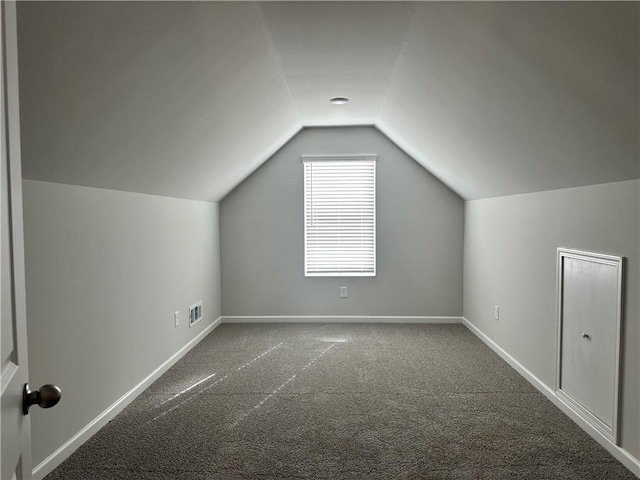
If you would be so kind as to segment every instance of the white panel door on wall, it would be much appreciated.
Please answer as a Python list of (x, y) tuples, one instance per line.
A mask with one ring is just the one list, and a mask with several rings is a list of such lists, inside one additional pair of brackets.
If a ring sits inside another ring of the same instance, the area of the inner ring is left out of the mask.
[(12, 1), (2, 1), (0, 5), (0, 22), (2, 30), (0, 101), (2, 118), (1, 139), (2, 149), (0, 167), (0, 390), (1, 405), (0, 410), (0, 480), (19, 480), (32, 478), (30, 425), (28, 414), (29, 406), (35, 404), (47, 408), (56, 404), (60, 398), (60, 390), (51, 384), (31, 393), (27, 382), (28, 369), (27, 360), (27, 329), (25, 291), (24, 252), (22, 209), (22, 180), (20, 146), (20, 123), (19, 114), (16, 3)]
[(23, 388), (27, 381), (27, 354), (21, 200), (21, 177), (17, 65), (16, 3), (3, 1), (0, 8), (2, 24), (2, 155), (0, 169), (0, 216), (1, 222), (0, 251), (0, 276), (1, 363), (0, 377), (1, 391), (1, 437), (0, 478), (7, 479), (31, 478), (30, 425), (28, 416), (24, 415), (22, 402)]
[(557, 395), (586, 420), (613, 441), (617, 443), (617, 428), (619, 357), (622, 275), (622, 258), (558, 248), (558, 315), (559, 321), (558, 382)]

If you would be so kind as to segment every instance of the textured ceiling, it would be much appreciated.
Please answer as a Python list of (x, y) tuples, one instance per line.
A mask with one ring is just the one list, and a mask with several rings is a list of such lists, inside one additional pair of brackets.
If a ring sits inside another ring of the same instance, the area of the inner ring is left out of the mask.
[[(219, 200), (304, 126), (373, 124), (467, 200), (469, 199), (639, 178), (639, 4), (610, 2), (265, 2), (18, 2), (18, 18), (23, 167), (26, 178), (204, 200)], [(340, 108), (327, 103), (332, 96), (347, 96), (352, 100)]]

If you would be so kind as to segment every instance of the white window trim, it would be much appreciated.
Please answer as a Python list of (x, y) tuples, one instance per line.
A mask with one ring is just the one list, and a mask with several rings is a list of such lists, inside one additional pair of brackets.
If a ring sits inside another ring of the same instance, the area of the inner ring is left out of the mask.
[[(373, 271), (367, 272), (308, 272), (307, 257), (307, 220), (306, 197), (306, 179), (304, 180), (305, 190), (303, 194), (304, 226), (304, 235), (303, 239), (304, 245), (304, 277), (375, 277), (377, 272), (377, 231), (376, 198), (377, 168), (373, 169), (373, 186), (374, 190), (373, 201)], [(377, 154), (360, 154), (358, 155), (301, 155), (302, 163), (315, 162), (336, 162), (359, 161), (372, 161), (377, 163)], [(303, 172), (303, 179), (305, 178)]]

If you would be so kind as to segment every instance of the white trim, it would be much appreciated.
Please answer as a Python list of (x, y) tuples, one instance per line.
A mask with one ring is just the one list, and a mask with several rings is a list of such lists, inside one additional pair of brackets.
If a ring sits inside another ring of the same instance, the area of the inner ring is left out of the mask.
[(3, 368), (0, 373), (0, 395), (5, 395), (5, 390), (8, 386), (18, 371), (20, 367), (12, 361), (7, 361), (5, 366), (1, 367)]
[(219, 317), (162, 364), (130, 390), (123, 395), (115, 402), (90, 422), (60, 447), (33, 469), (32, 474), (34, 479), (42, 479), (60, 464), (101, 428), (118, 414), (157, 379), (209, 334), (213, 330), (222, 323), (222, 317)]
[(284, 315), (282, 316), (222, 316), (222, 323), (381, 323), (404, 324), (458, 324), (462, 323), (462, 317), (456, 316), (304, 316), (294, 316)]
[(303, 163), (308, 162), (314, 162), (325, 161), (329, 162), (334, 161), (372, 161), (377, 162), (377, 154), (352, 154), (334, 155), (330, 154), (324, 155), (305, 155), (300, 156)]
[(566, 257), (581, 259), (586, 259), (615, 266), (619, 265), (623, 257), (613, 255), (590, 252), (572, 249), (564, 247), (558, 247), (557, 250), (558, 254), (562, 253)]
[(462, 323), (473, 333), (496, 353), (552, 402), (557, 407), (610, 453), (640, 479), (640, 460), (636, 458), (626, 450), (618, 446), (597, 429), (587, 422), (575, 411), (567, 404), (558, 398), (551, 387), (546, 384), (517, 360), (491, 339), (466, 318), (462, 316)]
[[(375, 277), (376, 275), (375, 271), (373, 272), (306, 272), (304, 277)], [(374, 249), (375, 247), (375, 239), (374, 241)]]
[[(623, 257), (558, 247), (557, 252), (556, 273), (557, 277), (556, 286), (556, 354), (555, 363), (556, 373), (554, 385), (557, 397), (564, 402), (573, 410), (580, 415), (595, 428), (616, 444), (619, 444), (619, 399), (621, 326), (622, 312), (623, 273), (624, 261)], [(614, 384), (613, 389), (614, 403), (611, 425), (608, 425), (590, 411), (581, 401), (562, 389), (562, 360), (563, 330), (564, 258), (569, 258), (608, 265), (617, 268), (617, 296), (616, 315)]]
[(562, 389), (556, 389), (555, 393), (559, 400), (564, 402), (570, 408), (592, 426), (617, 445), (619, 445), (619, 440), (615, 431), (611, 429), (611, 427), (607, 425), (599, 418), (590, 411), (577, 400)]

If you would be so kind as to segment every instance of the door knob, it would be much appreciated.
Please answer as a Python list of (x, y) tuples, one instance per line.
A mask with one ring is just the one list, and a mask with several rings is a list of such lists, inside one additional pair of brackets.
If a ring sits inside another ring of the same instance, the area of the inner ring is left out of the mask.
[(42, 408), (50, 408), (56, 405), (59, 401), (61, 397), (61, 389), (55, 385), (49, 384), (42, 386), (38, 391), (31, 391), (28, 383), (25, 383), (23, 390), (23, 413), (28, 416), (29, 410), (32, 405), (36, 404)]

